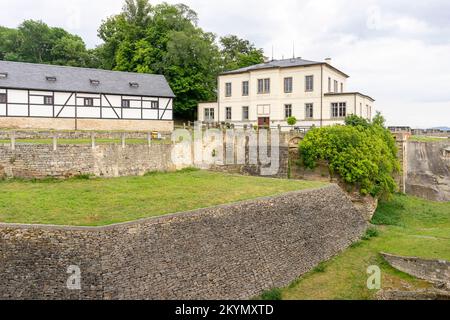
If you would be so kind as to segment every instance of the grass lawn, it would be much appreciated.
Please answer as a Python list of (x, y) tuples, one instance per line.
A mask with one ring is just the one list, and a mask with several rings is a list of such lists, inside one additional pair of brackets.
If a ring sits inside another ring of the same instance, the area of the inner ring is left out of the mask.
[(422, 136), (413, 136), (408, 140), (415, 142), (437, 142), (446, 141), (450, 141), (447, 137), (440, 137)]
[(260, 197), (274, 195), (296, 190), (314, 188), (324, 186), (324, 183), (240, 176), (192, 170), (186, 170), (172, 173), (153, 173), (143, 177), (129, 177), (109, 179), (92, 179), (88, 180), (76, 179), (61, 181), (50, 180), (46, 181), (0, 181), (0, 222), (14, 223), (68, 225), (81, 226), (96, 226), (105, 225), (207, 207)]
[(328, 262), (324, 263), (313, 271), (299, 279), (289, 287), (281, 290), (281, 298), (288, 300), (327, 299), (373, 299), (376, 292), (368, 290), (366, 284), (368, 277), (366, 273), (367, 267), (378, 264), (382, 271), (382, 289), (390, 289), (407, 290), (413, 288), (423, 288), (431, 286), (423, 281), (413, 278), (390, 267), (380, 256), (378, 252), (384, 252), (407, 256), (450, 260), (450, 203), (436, 203), (409, 196), (397, 195), (392, 202), (381, 203), (372, 222), (377, 225), (378, 235), (368, 240), (363, 240)]
[[(15, 142), (17, 144), (32, 144), (49, 145), (53, 145), (53, 139), (16, 139)], [(91, 139), (57, 139), (57, 144), (62, 145), (91, 144)], [(97, 139), (96, 137), (95, 142), (97, 144), (122, 144), (121, 139)], [(126, 139), (126, 144), (148, 144), (147, 139)], [(161, 144), (166, 143), (170, 144), (172, 140), (152, 140), (151, 143), (154, 144)], [(0, 140), (0, 144), (10, 144), (11, 140)]]

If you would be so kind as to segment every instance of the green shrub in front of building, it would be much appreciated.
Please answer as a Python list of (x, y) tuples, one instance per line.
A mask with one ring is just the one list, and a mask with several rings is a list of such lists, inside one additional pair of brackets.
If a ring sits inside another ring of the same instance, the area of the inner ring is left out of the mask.
[(319, 161), (326, 161), (328, 165), (331, 176), (337, 176), (348, 185), (359, 190), (361, 194), (365, 195), (369, 194), (375, 197), (388, 197), (398, 190), (394, 175), (400, 171), (400, 165), (397, 155), (398, 151), (393, 136), (385, 127), (385, 119), (378, 113), (371, 122), (356, 116), (351, 116), (346, 119), (346, 126), (335, 125), (330, 127), (314, 128), (309, 131), (300, 145), (300, 164), (313, 170), (317, 166)]

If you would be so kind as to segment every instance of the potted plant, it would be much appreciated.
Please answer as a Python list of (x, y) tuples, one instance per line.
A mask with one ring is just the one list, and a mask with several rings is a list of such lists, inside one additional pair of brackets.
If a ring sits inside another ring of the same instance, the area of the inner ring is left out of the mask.
[(297, 124), (297, 120), (296, 118), (291, 116), (292, 117), (287, 118), (287, 124), (292, 127), (296, 125)]

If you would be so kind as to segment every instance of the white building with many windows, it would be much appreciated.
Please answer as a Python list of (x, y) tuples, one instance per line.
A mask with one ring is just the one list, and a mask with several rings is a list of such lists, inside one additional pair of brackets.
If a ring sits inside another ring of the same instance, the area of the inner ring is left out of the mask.
[(198, 121), (205, 123), (228, 123), (233, 124), (237, 127), (257, 125), (275, 127), (288, 127), (286, 120), (293, 115), (298, 121), (296, 127), (326, 126), (336, 124), (343, 124), (346, 116), (353, 114), (371, 119), (373, 110), (374, 99), (364, 94), (357, 92), (346, 92), (348, 75), (332, 66), (329, 58), (324, 62), (307, 61), (300, 58), (277, 60), (223, 73), (218, 78), (218, 102), (212, 102), (200, 103), (198, 107)]
[(79, 130), (130, 130), (173, 131), (173, 104), (174, 94), (164, 76), (81, 68), (36, 64), (0, 61), (0, 128)]

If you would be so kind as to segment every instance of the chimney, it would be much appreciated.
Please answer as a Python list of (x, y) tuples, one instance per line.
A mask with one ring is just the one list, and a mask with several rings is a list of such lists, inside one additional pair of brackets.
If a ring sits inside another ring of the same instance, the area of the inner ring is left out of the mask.
[(326, 63), (331, 65), (332, 59), (330, 58), (326, 58), (325, 61)]

